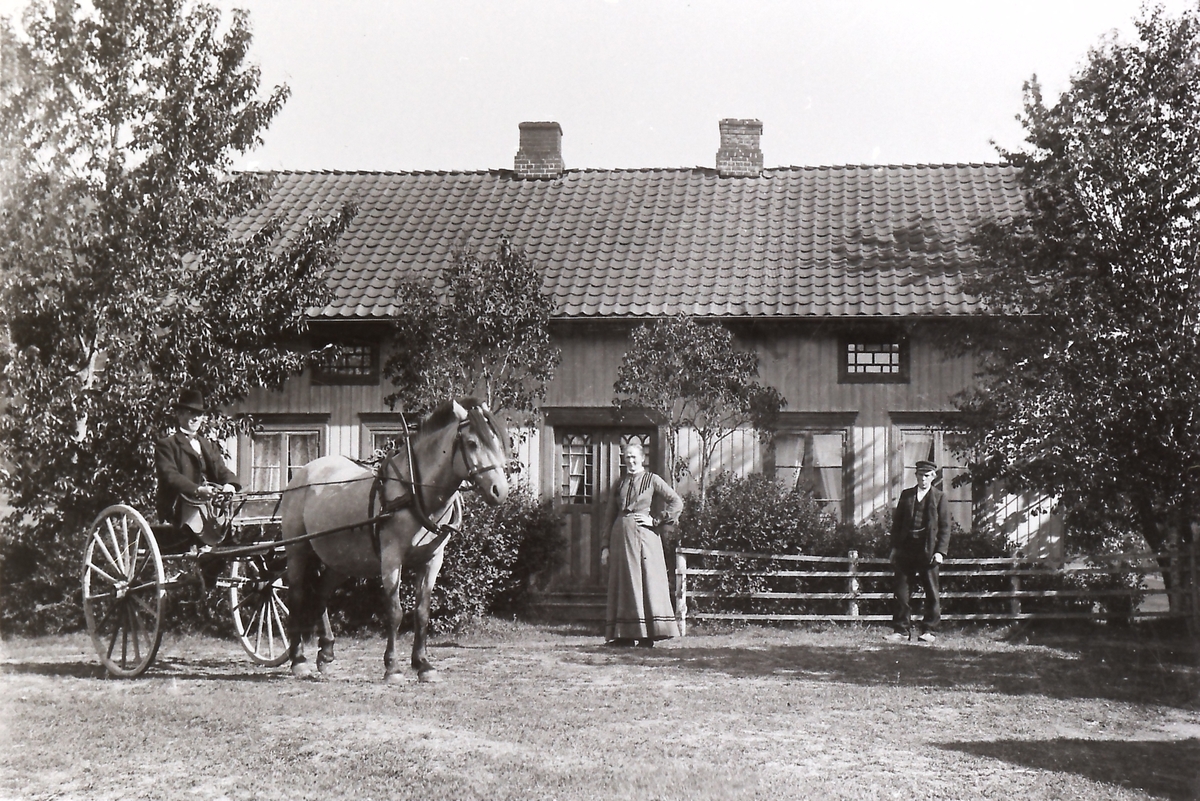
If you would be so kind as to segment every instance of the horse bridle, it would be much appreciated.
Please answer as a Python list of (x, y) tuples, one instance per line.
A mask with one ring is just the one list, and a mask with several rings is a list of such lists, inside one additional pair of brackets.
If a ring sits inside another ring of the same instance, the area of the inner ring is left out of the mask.
[[(473, 466), (467, 456), (467, 449), (462, 446), (462, 438), (463, 430), (471, 427), (473, 420), (469, 417), (459, 423), (455, 441), (455, 448), (457, 453), (461, 458), (466, 469), (464, 480), (470, 480), (474, 483), (476, 476), (489, 472), (503, 469), (501, 465), (493, 464), (481, 467), (478, 462)], [(493, 437), (499, 442), (499, 436), (490, 423), (486, 423), (491, 431)]]
[[(412, 451), (411, 436), (405, 433), (405, 449), (411, 477), (406, 480), (397, 468), (393, 467), (393, 457), (384, 458), (379, 474), (379, 480), (383, 483), (390, 481), (406, 484), (410, 487), (417, 512), (423, 523), (428, 519), (417, 488), (424, 485), (417, 474), (417, 467)], [(461, 480), (470, 480), (477, 490), (476, 476), (492, 471), (504, 469), (501, 465), (483, 465), (477, 461), (473, 464), (462, 444), (463, 430), (471, 427), (473, 421), (468, 417), (457, 424), (454, 448), (457, 456), (461, 458), (466, 472)], [(392, 511), (403, 507), (404, 501), (393, 507), (389, 504), (384, 504), (384, 511)], [(491, 431), (494, 438), (499, 442), (499, 435), (491, 424), (484, 419), (485, 423)], [(406, 419), (401, 412), (401, 416), (405, 432), (409, 431)]]

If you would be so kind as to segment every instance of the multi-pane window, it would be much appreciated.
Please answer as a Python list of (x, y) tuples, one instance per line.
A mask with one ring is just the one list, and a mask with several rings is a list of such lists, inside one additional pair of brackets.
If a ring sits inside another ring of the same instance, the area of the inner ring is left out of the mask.
[(313, 370), (313, 381), (322, 384), (378, 384), (378, 351), (373, 344), (340, 344), (324, 346), (320, 352)]
[(846, 432), (842, 430), (829, 431), (812, 430), (808, 431), (782, 431), (775, 434), (775, 479), (786, 488), (810, 492), (826, 511), (841, 519), (846, 505)]
[(899, 339), (878, 340), (849, 338), (841, 340), (841, 358), (839, 366), (839, 378), (844, 383), (867, 383), (871, 382), (888, 383), (902, 383), (908, 381), (908, 349), (906, 343)]
[(932, 461), (940, 467), (933, 483), (945, 493), (952, 520), (968, 532), (972, 528), (974, 505), (973, 488), (970, 481), (955, 481), (968, 473), (964, 457), (957, 451), (958, 435), (951, 431), (925, 427), (900, 428), (902, 474), (901, 487), (915, 486), (916, 482), (916, 462), (922, 460)]
[(586, 434), (569, 434), (563, 436), (560, 491), (561, 499), (564, 503), (575, 504), (595, 504), (595, 457), (596, 447), (592, 437)]
[(251, 450), (250, 485), (248, 489), (252, 491), (280, 491), (290, 482), (297, 470), (320, 455), (320, 435), (318, 431), (262, 431), (251, 436)]

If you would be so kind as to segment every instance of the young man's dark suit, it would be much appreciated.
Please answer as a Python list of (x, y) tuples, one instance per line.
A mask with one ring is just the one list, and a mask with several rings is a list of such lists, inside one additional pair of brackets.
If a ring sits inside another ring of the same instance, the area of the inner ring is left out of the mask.
[(191, 444), (192, 437), (183, 432), (178, 432), (171, 436), (161, 438), (156, 443), (155, 454), (158, 480), (156, 505), (159, 518), (165, 523), (177, 525), (177, 499), (184, 494), (193, 496), (202, 481), (240, 486), (237, 477), (226, 465), (216, 444), (201, 436), (194, 437), (201, 451), (197, 454)]
[[(940, 622), (940, 609), (939, 564), (934, 555), (947, 553), (950, 537), (950, 518), (945, 494), (935, 486), (931, 486), (922, 502), (917, 502), (917, 486), (902, 490), (893, 520), (891, 536), (897, 609), (893, 619), (894, 630), (907, 635), (911, 625), (910, 582), (914, 577), (925, 590), (926, 600), (922, 631), (935, 631)], [(915, 518), (916, 511), (923, 511), (923, 519)], [(914, 530), (919, 531), (919, 536), (913, 537)]]

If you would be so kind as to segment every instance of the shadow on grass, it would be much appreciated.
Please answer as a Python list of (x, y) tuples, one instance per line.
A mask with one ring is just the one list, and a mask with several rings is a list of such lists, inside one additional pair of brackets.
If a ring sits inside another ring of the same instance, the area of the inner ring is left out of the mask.
[[(170, 678), (189, 680), (217, 680), (255, 683), (289, 678), (285, 668), (273, 669), (254, 666), (250, 663), (226, 660), (163, 658), (159, 657), (139, 679)], [(26, 662), (0, 665), (0, 674), (35, 675), (64, 678), (103, 679), (109, 677), (102, 664), (85, 662)]]
[(1033, 741), (1008, 740), (938, 744), (944, 749), (998, 760), (1026, 767), (1056, 772), (1071, 772), (1091, 780), (1143, 791), (1155, 797), (1188, 801), (1200, 798), (1200, 740), (1148, 741), (1089, 740), (1059, 738)]
[(1018, 696), (1037, 694), (1061, 699), (1093, 698), (1184, 707), (1200, 706), (1200, 673), (1194, 661), (1167, 659), (1154, 648), (1132, 648), (1082, 642), (1067, 650), (1031, 647), (1006, 648), (1002, 650), (973, 650), (942, 644), (927, 646), (885, 643), (878, 646), (775, 645), (758, 648), (689, 646), (686, 639), (680, 645), (641, 653), (652, 662), (684, 669), (721, 672), (734, 676), (760, 676), (845, 682), (867, 686), (902, 686), (977, 689)]
[(0, 674), (29, 675), (39, 675), (53, 677), (86, 678), (92, 679), (105, 677), (106, 672), (102, 665), (83, 662), (57, 662), (51, 663), (35, 662), (13, 663), (0, 665)]

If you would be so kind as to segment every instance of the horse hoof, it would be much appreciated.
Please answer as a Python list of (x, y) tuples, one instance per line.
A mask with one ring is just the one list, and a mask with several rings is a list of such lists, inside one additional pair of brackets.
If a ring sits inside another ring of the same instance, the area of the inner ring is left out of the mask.
[(398, 671), (396, 672), (386, 672), (384, 678), (384, 682), (390, 684), (399, 684), (404, 682), (404, 675)]
[(307, 679), (313, 677), (313, 670), (311, 665), (307, 662), (300, 662), (298, 663), (293, 663), (291, 667), (291, 673), (294, 678), (303, 679)]
[(337, 665), (331, 661), (318, 661), (317, 668), (320, 675), (329, 677), (336, 674), (337, 670)]
[(440, 676), (435, 669), (428, 669), (418, 673), (418, 681), (425, 683), (436, 683), (440, 681)]

